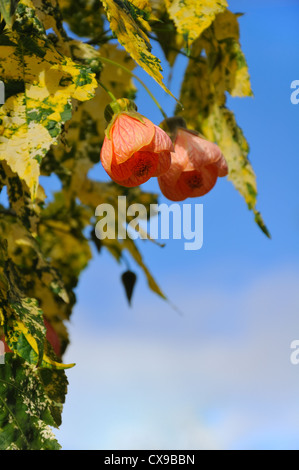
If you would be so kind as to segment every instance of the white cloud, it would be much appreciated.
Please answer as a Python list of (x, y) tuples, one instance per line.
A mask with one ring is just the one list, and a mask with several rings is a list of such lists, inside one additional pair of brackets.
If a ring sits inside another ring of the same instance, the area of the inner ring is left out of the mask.
[[(293, 339), (299, 339), (298, 271), (286, 268), (273, 273), (267, 273), (245, 290), (227, 294), (216, 286), (208, 292), (189, 291), (188, 302), (184, 298), (185, 317), (165, 314), (163, 302), (158, 312), (156, 299), (146, 305), (136, 305), (130, 325), (132, 331), (110, 328), (88, 330), (84, 325), (84, 316), (76, 315), (76, 324), (72, 328), (73, 344), (65, 359), (77, 362), (76, 368), (69, 372), (70, 391), (64, 414), (64, 424), (57, 435), (65, 448), (87, 449), (196, 449), (294, 446), (295, 438), (299, 443), (299, 368), (290, 364), (290, 344)], [(180, 291), (184, 296), (184, 286), (180, 286)]]

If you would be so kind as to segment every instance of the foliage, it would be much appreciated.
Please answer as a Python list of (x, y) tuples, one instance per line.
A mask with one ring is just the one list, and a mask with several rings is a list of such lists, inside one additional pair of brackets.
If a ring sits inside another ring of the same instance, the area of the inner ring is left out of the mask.
[[(131, 73), (138, 64), (169, 93), (163, 81), (161, 62), (152, 52), (151, 40), (159, 42), (171, 67), (179, 54), (188, 55), (189, 62), (182, 88), (177, 114), (184, 117), (190, 129), (198, 130), (207, 138), (218, 143), (229, 165), (229, 178), (244, 198), (264, 232), (269, 234), (256, 207), (257, 190), (255, 176), (248, 158), (249, 146), (231, 111), (226, 106), (226, 93), (241, 97), (252, 96), (248, 70), (239, 40), (238, 16), (227, 10), (227, 0), (202, 2), (191, 0), (64, 0), (0, 0), (1, 25), (0, 30), (0, 78), (5, 84), (5, 102), (0, 108), (0, 190), (6, 187), (9, 203), (0, 206), (0, 336), (4, 335), (9, 352), (4, 365), (0, 365), (0, 449), (60, 449), (50, 427), (61, 425), (61, 413), (67, 387), (64, 369), (74, 366), (62, 364), (61, 358), (69, 342), (65, 322), (69, 319), (76, 300), (74, 290), (95, 249), (99, 252), (106, 248), (120, 264), (126, 252), (144, 272), (150, 288), (162, 298), (167, 299), (145, 264), (138, 247), (133, 240), (98, 240), (94, 234), (96, 206), (108, 202), (117, 209), (118, 196), (127, 196), (128, 205), (137, 202), (148, 207), (157, 201), (157, 195), (143, 192), (140, 188), (123, 188), (112, 182), (94, 181), (89, 176), (90, 169), (99, 164), (101, 147), (105, 134), (104, 110), (111, 100), (105, 89), (110, 90), (116, 97), (133, 99), (137, 92)], [(40, 183), (40, 175), (49, 177), (55, 174), (60, 180), (60, 189), (49, 201)], [(135, 273), (126, 272), (122, 278), (129, 301), (136, 281)], [(51, 326), (59, 341), (60, 353), (58, 358), (47, 338), (47, 325)]]

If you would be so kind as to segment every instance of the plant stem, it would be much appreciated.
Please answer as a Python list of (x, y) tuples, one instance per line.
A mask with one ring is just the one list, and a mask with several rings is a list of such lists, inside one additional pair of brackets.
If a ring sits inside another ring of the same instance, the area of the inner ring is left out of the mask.
[(103, 83), (99, 82), (99, 84), (108, 94), (113, 101), (117, 101), (117, 100), (113, 93), (110, 91), (108, 89)]
[[(177, 48), (170, 46), (168, 48), (173, 51), (182, 56), (192, 60), (195, 62), (202, 63), (204, 62), (202, 57), (195, 57)], [(159, 42), (158, 38), (155, 37), (155, 36), (148, 34), (148, 37), (153, 40), (157, 42)]]
[(169, 118), (163, 109), (160, 104), (146, 85), (141, 79), (130, 70), (126, 67), (110, 59), (101, 56), (100, 59), (108, 64), (116, 66), (122, 69), (128, 73), (134, 78), (142, 85), (154, 102), (160, 111), (164, 118), (165, 119)]

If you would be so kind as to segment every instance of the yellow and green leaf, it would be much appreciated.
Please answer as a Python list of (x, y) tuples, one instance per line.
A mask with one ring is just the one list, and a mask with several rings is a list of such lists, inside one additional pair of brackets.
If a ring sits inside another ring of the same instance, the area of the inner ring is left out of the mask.
[[(148, 37), (144, 30), (149, 31), (150, 27), (148, 20), (151, 9), (149, 0), (135, 0), (134, 2), (127, 0), (103, 0), (109, 22), (112, 30), (117, 37), (120, 43), (137, 63), (153, 78), (155, 79), (164, 90), (172, 96), (172, 94), (163, 83), (162, 68), (160, 60), (151, 53), (151, 45)], [(144, 8), (141, 10), (141, 5)]]
[[(12, 353), (6, 353), (5, 364), (0, 367), (0, 450), (60, 450), (60, 446), (55, 438), (51, 427), (58, 427), (61, 421), (61, 405), (64, 401), (67, 382), (63, 371), (52, 371), (46, 368), (42, 372), (35, 367), (27, 363), (19, 357), (15, 357)], [(54, 394), (49, 385), (50, 378), (57, 388)], [(59, 384), (52, 379), (54, 373), (59, 374)]]
[(182, 115), (186, 120), (189, 127), (202, 133), (208, 139), (218, 143), (227, 161), (229, 168), (229, 178), (245, 200), (249, 209), (253, 211), (255, 220), (266, 235), (270, 236), (260, 214), (256, 209), (257, 199), (257, 190), (256, 177), (248, 157), (249, 153), (249, 146), (241, 129), (238, 125), (233, 113), (226, 106), (226, 91), (233, 96), (252, 96), (252, 93), (247, 65), (239, 41), (239, 35), (238, 16), (229, 11), (225, 11), (217, 16), (214, 22), (192, 46), (192, 57), (189, 62), (182, 87), (180, 99), (184, 106), (184, 111), (178, 110), (178, 114)]
[[(0, 110), (1, 133), (0, 138), (0, 160), (5, 160), (13, 172), (26, 182), (33, 198), (36, 196), (41, 160), (48, 151), (51, 145), (55, 144), (61, 132), (63, 124), (71, 118), (72, 112), (71, 98), (83, 101), (92, 98), (97, 85), (95, 78), (88, 68), (76, 64), (69, 58), (58, 53), (52, 43), (48, 39), (38, 18), (33, 16), (35, 12), (31, 0), (20, 0), (17, 8), (15, 26), (16, 30), (3, 33), (0, 37), (0, 79), (5, 79), (6, 89), (12, 93)], [(30, 27), (30, 35), (26, 33)], [(21, 91), (14, 94), (14, 90)]]
[(14, 15), (18, 0), (0, 0), (0, 14), (3, 18), (7, 26), (10, 28), (12, 27), (14, 20)]
[[(60, 11), (64, 21), (75, 35), (86, 38), (90, 38), (99, 44), (105, 41), (104, 26), (104, 8), (99, 0), (58, 0), (59, 10)], [(41, 2), (46, 0), (37, 0)]]
[(46, 353), (40, 354), (38, 344), (36, 339), (37, 335), (32, 335), (24, 323), (16, 319), (9, 319), (7, 323), (7, 335), (6, 335), (8, 346), (28, 363), (34, 365), (44, 368), (54, 368), (59, 370), (72, 368), (76, 364), (62, 364), (50, 358)]
[(228, 5), (226, 0), (167, 0), (165, 1), (169, 15), (173, 20), (179, 32), (185, 39), (188, 51), (194, 41), (201, 35), (203, 31), (209, 27), (214, 20), (217, 14), (223, 12)]

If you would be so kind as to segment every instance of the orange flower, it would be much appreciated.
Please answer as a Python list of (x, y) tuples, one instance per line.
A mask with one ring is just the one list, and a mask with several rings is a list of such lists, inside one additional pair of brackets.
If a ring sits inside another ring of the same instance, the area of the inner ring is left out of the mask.
[(111, 178), (120, 185), (128, 187), (133, 187), (144, 183), (154, 176), (159, 176), (163, 174), (170, 168), (171, 160), (171, 153), (174, 149), (171, 140), (165, 132), (146, 118), (134, 111), (129, 110), (124, 112), (118, 112), (114, 117), (105, 138), (101, 152), (101, 161), (104, 168)]
[(217, 145), (200, 137), (195, 133), (183, 128), (177, 128), (174, 142), (175, 152), (172, 156), (172, 161), (171, 166), (167, 173), (158, 178), (159, 185), (162, 192), (167, 198), (173, 201), (182, 201), (189, 197), (197, 197), (202, 196), (209, 192), (215, 185), (218, 177), (222, 177), (228, 175), (228, 167), (224, 157)]

